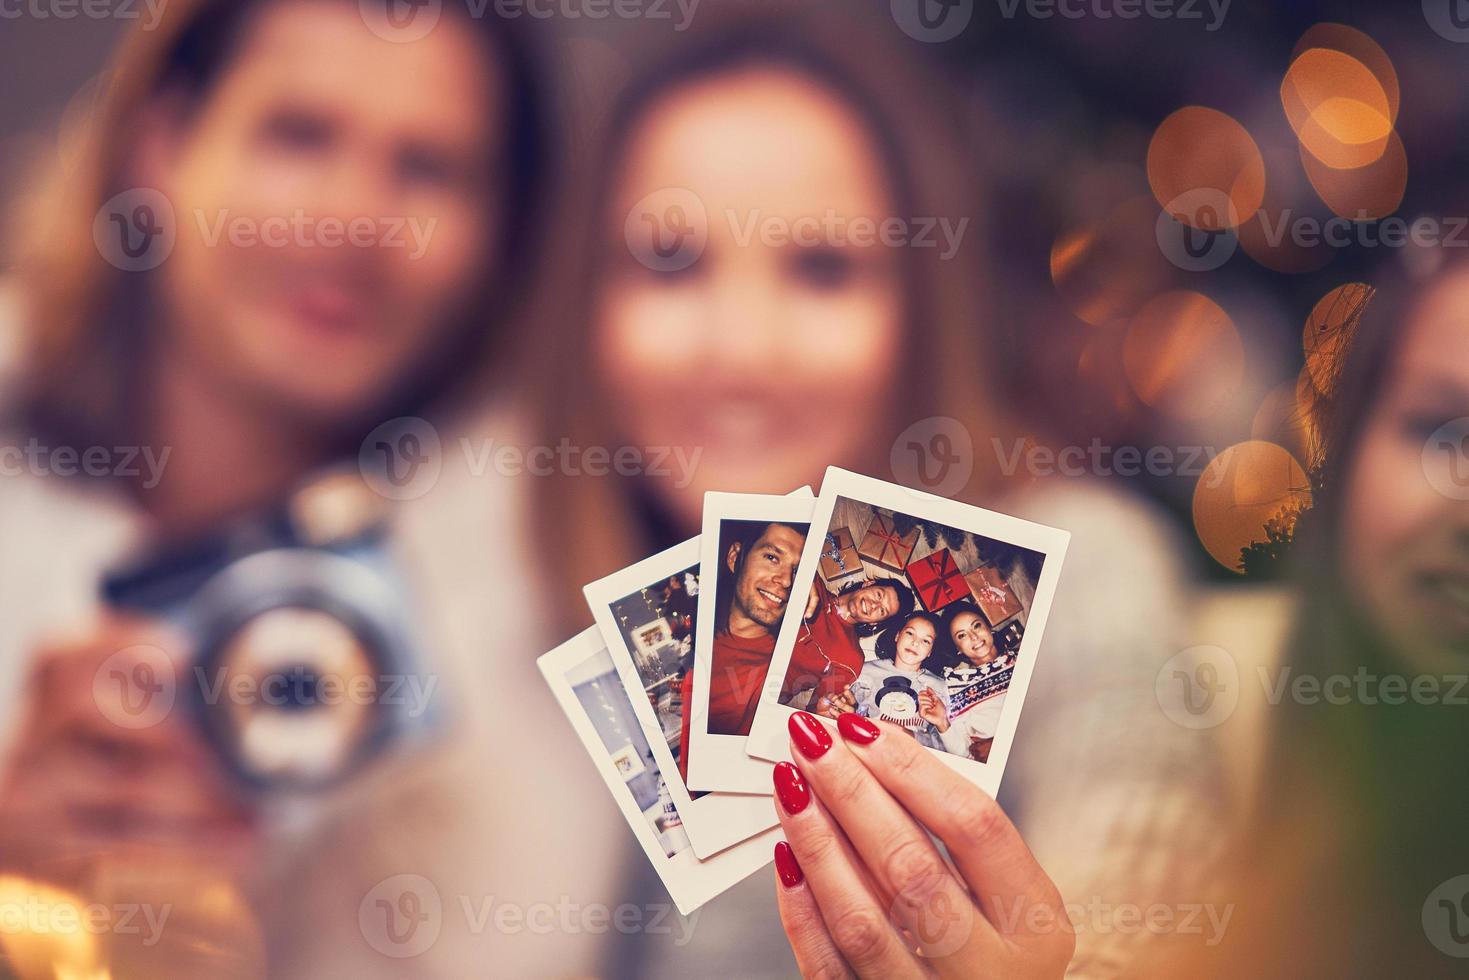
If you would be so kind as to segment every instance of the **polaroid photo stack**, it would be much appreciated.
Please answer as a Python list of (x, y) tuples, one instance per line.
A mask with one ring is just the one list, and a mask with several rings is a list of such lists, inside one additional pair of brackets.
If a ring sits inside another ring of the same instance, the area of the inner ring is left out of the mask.
[(701, 535), (584, 587), (596, 626), (539, 659), (540, 667), (681, 913), (686, 914), (768, 863), (780, 832), (772, 799), (771, 768), (790, 754), (786, 719), (805, 710), (831, 724), (848, 710), (897, 725), (989, 794), (999, 791), (1070, 535), (1066, 532), (830, 467), (816, 500), (807, 489), (788, 496), (707, 493)]

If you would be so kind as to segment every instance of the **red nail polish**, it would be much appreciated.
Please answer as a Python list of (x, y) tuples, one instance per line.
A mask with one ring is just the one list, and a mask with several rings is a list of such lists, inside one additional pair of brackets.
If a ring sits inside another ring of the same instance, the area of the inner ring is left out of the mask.
[(802, 773), (798, 767), (789, 762), (782, 762), (777, 764), (773, 772), (775, 793), (787, 813), (792, 815), (800, 813), (810, 802), (810, 792)]
[(795, 858), (792, 850), (786, 841), (779, 841), (775, 844), (774, 857), (777, 873), (784, 887), (793, 888), (799, 885), (805, 878)]
[(805, 712), (797, 711), (790, 716), (788, 726), (790, 734), (802, 755), (810, 759), (820, 758), (833, 745), (831, 737), (822, 723), (813, 716)]
[(876, 740), (881, 733), (880, 728), (870, 720), (853, 712), (846, 712), (838, 717), (838, 728), (844, 739), (862, 744), (870, 744)]

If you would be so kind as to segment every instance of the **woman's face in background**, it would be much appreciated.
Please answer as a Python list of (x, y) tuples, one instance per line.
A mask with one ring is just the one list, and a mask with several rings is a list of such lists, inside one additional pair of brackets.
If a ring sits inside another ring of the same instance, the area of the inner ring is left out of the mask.
[(1469, 274), (1461, 272), (1433, 286), (1413, 319), (1399, 328), (1408, 331), (1381, 395), (1364, 428), (1361, 444), (1347, 479), (1342, 534), (1345, 572), (1353, 599), (1362, 604), (1397, 652), (1426, 671), (1461, 669), (1469, 649), (1469, 440)]
[(394, 43), (369, 31), (355, 4), (338, 0), (282, 0), (264, 5), (245, 31), (240, 47), (195, 112), (161, 125), (166, 134), (144, 144), (145, 171), (173, 205), (179, 232), (174, 252), (159, 270), (169, 353), (215, 386), (327, 423), (349, 420), (415, 372), (453, 328), (490, 256), (492, 187), (485, 177), (497, 150), (496, 70), (471, 24), (448, 16), (416, 43)]
[[(621, 436), (637, 446), (675, 447), (697, 462), (690, 485), (677, 489), (670, 478), (651, 481), (681, 524), (698, 527), (705, 490), (783, 493), (820, 480), (826, 464), (857, 465), (887, 458), (891, 395), (898, 373), (905, 307), (899, 250), (876, 243), (854, 244), (844, 228), (855, 218), (879, 223), (895, 209), (878, 150), (857, 114), (836, 93), (792, 70), (751, 66), (674, 88), (643, 115), (631, 134), (603, 230), (608, 256), (594, 315), (594, 357), (602, 388), (610, 396)], [(666, 205), (681, 204), (684, 223), (706, 229), (704, 243), (665, 262), (650, 231), (633, 234), (648, 196), (671, 227), (681, 218)]]

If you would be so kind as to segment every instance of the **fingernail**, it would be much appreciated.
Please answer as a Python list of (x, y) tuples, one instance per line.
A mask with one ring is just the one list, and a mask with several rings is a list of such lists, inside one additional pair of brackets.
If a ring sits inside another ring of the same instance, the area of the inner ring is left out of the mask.
[(783, 886), (789, 889), (800, 885), (804, 878), (803, 874), (795, 858), (792, 850), (786, 841), (779, 841), (775, 844), (774, 853), (774, 859), (778, 875)]
[(792, 815), (800, 813), (810, 802), (810, 792), (800, 768), (789, 762), (782, 762), (777, 764), (773, 772), (773, 779), (776, 794), (786, 812)]
[(844, 739), (862, 744), (870, 744), (876, 740), (881, 733), (880, 728), (870, 720), (853, 712), (848, 712), (840, 715), (837, 721), (839, 731)]
[(790, 716), (788, 726), (791, 737), (802, 754), (809, 759), (818, 759), (830, 749), (833, 743), (823, 724), (810, 714), (798, 711)]

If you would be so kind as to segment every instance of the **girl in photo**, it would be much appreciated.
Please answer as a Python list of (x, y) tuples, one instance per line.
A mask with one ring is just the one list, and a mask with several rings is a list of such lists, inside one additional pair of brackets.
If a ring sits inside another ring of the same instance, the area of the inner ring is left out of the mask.
[(944, 626), (937, 617), (925, 611), (914, 611), (882, 632), (876, 642), (876, 659), (867, 662), (850, 688), (851, 701), (857, 714), (899, 726), (928, 748), (947, 750), (945, 734), (950, 731), (949, 701), (944, 678), (924, 667), (933, 655)]

